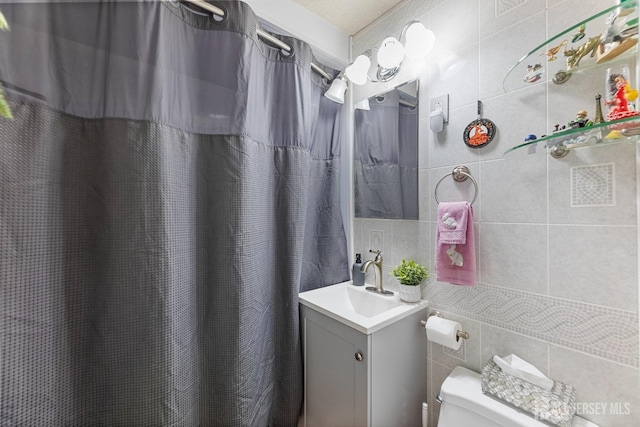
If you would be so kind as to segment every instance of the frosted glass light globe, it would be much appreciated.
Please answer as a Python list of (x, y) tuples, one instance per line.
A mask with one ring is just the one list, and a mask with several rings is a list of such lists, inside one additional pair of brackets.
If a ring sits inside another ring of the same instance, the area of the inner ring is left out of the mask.
[(370, 110), (370, 106), (368, 98), (363, 100), (355, 104), (355, 109), (363, 110), (368, 111)]
[(357, 85), (364, 85), (367, 81), (367, 74), (371, 64), (371, 61), (369, 57), (365, 55), (359, 55), (353, 63), (345, 68), (345, 74), (350, 81)]
[(324, 96), (332, 101), (340, 104), (344, 104), (344, 98), (347, 87), (346, 81), (342, 77), (338, 77), (333, 80), (329, 88), (325, 93)]
[(377, 54), (377, 60), (380, 67), (387, 69), (398, 67), (404, 58), (404, 46), (394, 37), (387, 37), (382, 43)]
[(432, 31), (425, 28), (423, 24), (419, 22), (415, 22), (407, 28), (405, 36), (405, 55), (411, 59), (419, 59), (427, 55), (433, 47), (435, 43), (435, 36)]

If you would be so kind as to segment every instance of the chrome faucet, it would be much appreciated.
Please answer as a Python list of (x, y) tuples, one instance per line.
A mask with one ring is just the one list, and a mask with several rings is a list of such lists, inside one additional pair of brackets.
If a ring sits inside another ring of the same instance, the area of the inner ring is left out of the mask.
[(361, 270), (365, 274), (370, 265), (374, 265), (375, 283), (375, 287), (370, 286), (365, 288), (366, 290), (377, 293), (383, 295), (389, 296), (393, 295), (393, 292), (386, 290), (385, 291), (383, 287), (382, 268), (382, 261), (381, 251), (368, 250), (371, 253), (375, 253), (376, 255), (374, 260), (368, 260), (362, 265)]

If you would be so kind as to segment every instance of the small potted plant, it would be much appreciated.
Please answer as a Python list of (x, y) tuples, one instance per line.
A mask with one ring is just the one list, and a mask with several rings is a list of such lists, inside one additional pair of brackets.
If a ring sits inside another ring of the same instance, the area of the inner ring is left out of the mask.
[(392, 275), (397, 278), (400, 284), (399, 289), (400, 298), (404, 301), (409, 302), (418, 302), (421, 298), (421, 293), (420, 284), (429, 277), (429, 273), (426, 267), (412, 260), (408, 261), (403, 259), (402, 262), (393, 269)]

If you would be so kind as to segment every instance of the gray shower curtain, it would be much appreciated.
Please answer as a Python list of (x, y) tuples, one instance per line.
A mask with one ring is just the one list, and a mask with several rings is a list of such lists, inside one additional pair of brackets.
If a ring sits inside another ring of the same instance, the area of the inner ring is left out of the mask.
[(283, 37), (293, 48), (293, 56), (267, 46), (255, 37), (256, 17), (245, 3), (220, 1), (229, 18), (220, 21), (172, 2), (116, 3), (0, 4), (12, 31), (0, 34), (0, 76), (16, 119), (0, 122), (0, 426), (294, 426), (303, 400), (298, 318), (298, 292), (348, 279), (346, 245), (339, 205), (339, 157), (342, 131), (340, 106), (323, 98), (324, 83), (310, 69), (311, 51), (302, 41)]
[[(359, 218), (410, 219), (417, 220), (419, 215), (418, 204), (418, 108), (400, 104), (400, 91), (396, 89), (377, 97), (373, 97), (369, 100), (370, 110), (355, 110), (355, 143), (354, 180), (355, 216)], [(415, 98), (411, 103), (416, 104)]]

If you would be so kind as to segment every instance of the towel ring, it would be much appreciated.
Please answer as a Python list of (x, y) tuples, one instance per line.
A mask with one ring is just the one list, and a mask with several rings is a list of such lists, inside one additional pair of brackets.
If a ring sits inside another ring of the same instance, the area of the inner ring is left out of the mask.
[(451, 173), (444, 176), (438, 181), (435, 187), (434, 194), (435, 199), (437, 203), (440, 203), (437, 194), (438, 189), (443, 180), (449, 176), (450, 176), (457, 182), (465, 182), (469, 177), (474, 186), (474, 196), (470, 204), (474, 203), (477, 197), (478, 191), (478, 187), (477, 183), (470, 173), (468, 166), (460, 165), (455, 167)]

